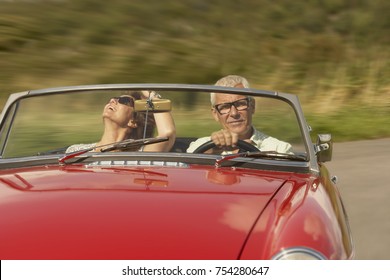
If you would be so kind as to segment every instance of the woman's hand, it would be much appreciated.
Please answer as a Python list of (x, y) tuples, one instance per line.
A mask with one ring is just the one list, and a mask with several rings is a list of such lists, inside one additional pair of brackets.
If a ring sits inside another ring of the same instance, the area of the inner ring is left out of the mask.
[(143, 96), (144, 98), (153, 100), (154, 99), (161, 99), (161, 97), (157, 92), (153, 91), (142, 91)]

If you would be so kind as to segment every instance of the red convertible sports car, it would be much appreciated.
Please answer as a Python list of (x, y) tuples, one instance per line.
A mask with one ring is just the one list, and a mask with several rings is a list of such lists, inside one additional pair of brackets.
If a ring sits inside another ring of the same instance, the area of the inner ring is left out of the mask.
[[(323, 162), (331, 160), (332, 140), (329, 134), (311, 135), (297, 96), (291, 94), (246, 88), (175, 84), (111, 84), (63, 87), (29, 91), (11, 94), (1, 113), (0, 124), (0, 259), (117, 260), (178, 260), (297, 259), (353, 259), (354, 251), (347, 215), (334, 178), (329, 173)], [(239, 128), (245, 123), (252, 134), (249, 141), (239, 140), (236, 145), (217, 144), (209, 137), (214, 133)], [(118, 137), (123, 128), (133, 132), (132, 137)], [(125, 111), (131, 122), (119, 121)], [(222, 102), (214, 102), (217, 95)]]

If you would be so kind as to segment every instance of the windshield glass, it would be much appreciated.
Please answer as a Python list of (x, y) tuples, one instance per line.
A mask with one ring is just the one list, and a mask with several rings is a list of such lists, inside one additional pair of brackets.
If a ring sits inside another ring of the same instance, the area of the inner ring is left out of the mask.
[[(227, 94), (218, 99), (218, 104), (211, 105), (210, 92), (190, 90), (159, 90), (158, 98), (152, 100), (155, 109), (162, 109), (162, 113), (169, 111), (173, 119), (175, 128), (175, 140), (168, 152), (186, 152), (191, 142), (199, 138), (210, 136), (214, 132), (226, 129), (238, 129), (244, 122), (250, 129), (250, 138), (253, 144), (263, 145), (261, 151), (274, 151), (280, 153), (292, 153), (305, 156), (306, 151), (299, 123), (293, 107), (287, 102), (274, 96), (248, 96), (244, 94), (240, 96)], [(50, 154), (64, 154), (70, 146), (77, 144), (86, 144), (85, 148), (94, 148), (101, 140), (107, 126), (104, 118), (108, 103), (113, 102), (111, 110), (115, 112), (120, 104), (131, 108), (136, 107), (129, 98), (119, 98), (129, 95), (129, 90), (114, 90), (103, 89), (33, 96), (19, 100), (16, 113), (7, 115), (7, 122), (3, 122), (1, 142), (2, 158), (9, 158)], [(154, 137), (159, 136), (158, 120), (153, 118), (161, 112), (152, 113), (149, 106), (144, 108), (149, 108), (147, 115), (145, 109), (137, 115), (143, 114), (136, 124), (138, 135), (133, 138)], [(164, 102), (160, 100), (170, 100), (169, 109)], [(129, 126), (128, 123), (120, 124)], [(233, 148), (229, 149), (234, 152)]]

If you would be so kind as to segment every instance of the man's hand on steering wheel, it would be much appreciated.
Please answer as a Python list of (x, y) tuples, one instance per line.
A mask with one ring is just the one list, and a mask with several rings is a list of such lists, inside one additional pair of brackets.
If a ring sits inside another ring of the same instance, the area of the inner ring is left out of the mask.
[(215, 145), (215, 146), (219, 148), (230, 147), (235, 148), (237, 145), (239, 138), (238, 134), (231, 132), (230, 131), (225, 129), (221, 129), (211, 134), (211, 139)]
[[(209, 150), (211, 149), (211, 153), (214, 154), (221, 154), (221, 152), (229, 149), (220, 148), (216, 147), (216, 144), (211, 140), (210, 140), (203, 144), (193, 151), (193, 153), (201, 153), (210, 152)], [(238, 140), (236, 147), (240, 150), (238, 152), (248, 151), (251, 152), (258, 152), (259, 150), (258, 148), (251, 144), (247, 142), (242, 140)]]
[(237, 152), (248, 151), (259, 151), (257, 147), (254, 146), (248, 142), (238, 139), (238, 134), (233, 133), (228, 130), (221, 129), (221, 130), (211, 133), (211, 140), (205, 143), (194, 150), (194, 153), (205, 153), (220, 154), (224, 151), (232, 151), (237, 150)]

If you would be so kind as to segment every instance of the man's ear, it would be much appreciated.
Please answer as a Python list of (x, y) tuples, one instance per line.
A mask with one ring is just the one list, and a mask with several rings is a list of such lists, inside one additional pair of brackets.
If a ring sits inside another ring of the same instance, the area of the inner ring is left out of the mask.
[(219, 122), (219, 118), (217, 110), (214, 108), (211, 109), (212, 113), (213, 117), (214, 117), (215, 121)]
[(250, 99), (250, 107), (252, 111), (252, 114), (255, 112), (256, 102), (254, 98), (252, 96)]

